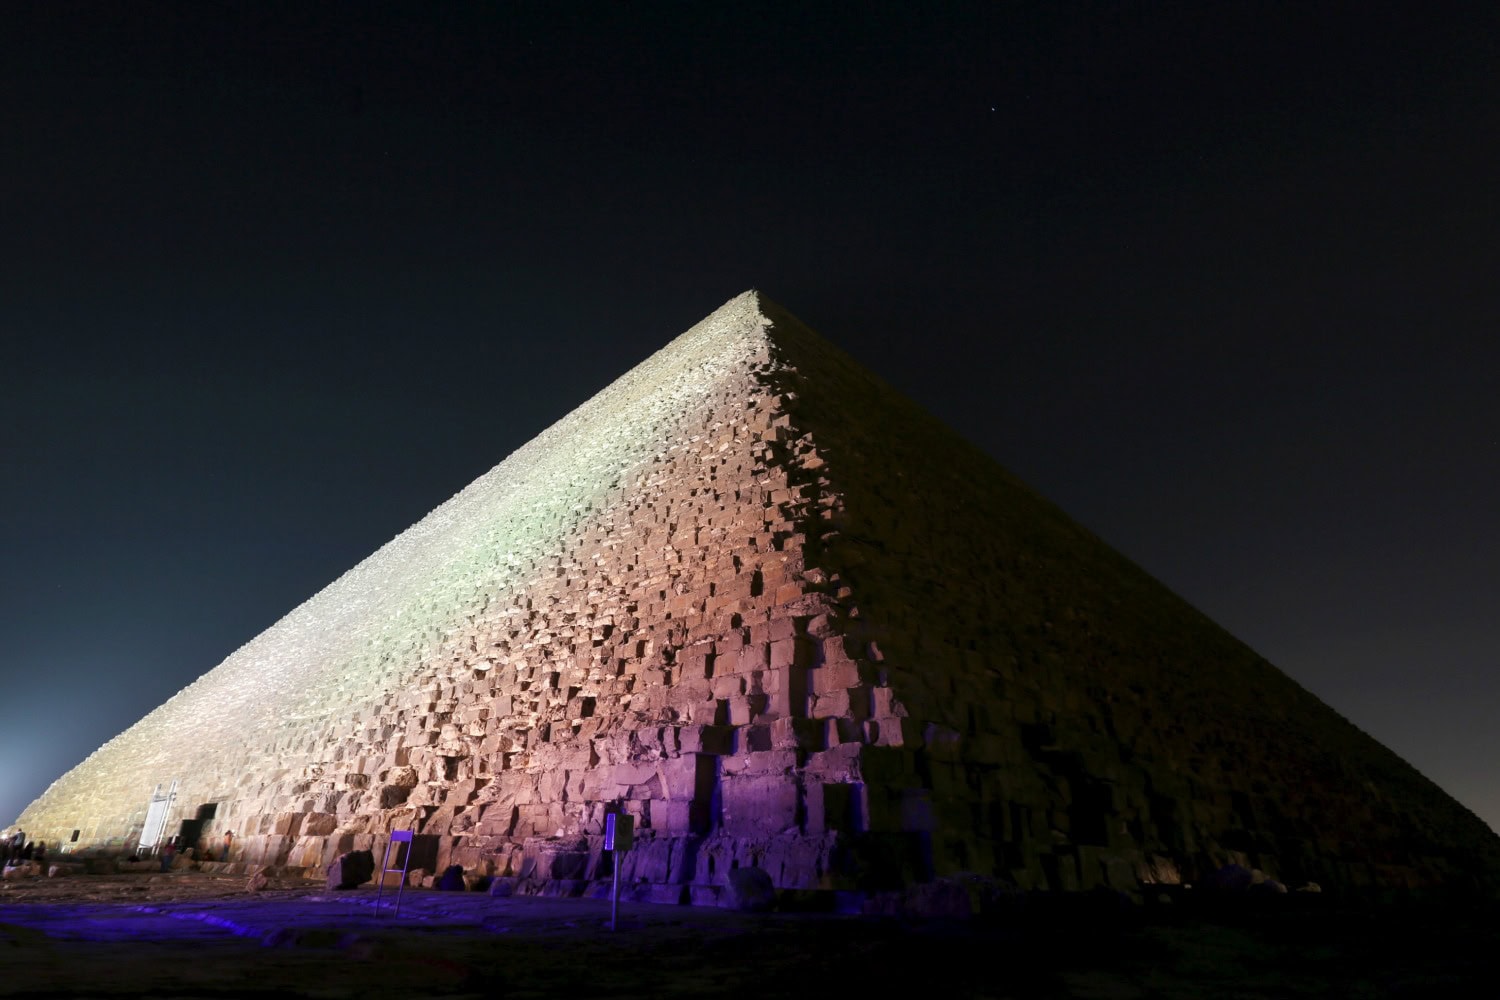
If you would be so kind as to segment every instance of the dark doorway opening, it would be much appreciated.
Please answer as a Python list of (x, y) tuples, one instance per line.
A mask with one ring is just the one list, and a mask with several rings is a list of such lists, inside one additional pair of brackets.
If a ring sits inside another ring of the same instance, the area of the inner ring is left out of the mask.
[(217, 806), (216, 802), (199, 805), (195, 819), (183, 819), (178, 835), (178, 844), (181, 849), (194, 848), (195, 854), (200, 854), (202, 850), (201, 840), (205, 826), (215, 817)]

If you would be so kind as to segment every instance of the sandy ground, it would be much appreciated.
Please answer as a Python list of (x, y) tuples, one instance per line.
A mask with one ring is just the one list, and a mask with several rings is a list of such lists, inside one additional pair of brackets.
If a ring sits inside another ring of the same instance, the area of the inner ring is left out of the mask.
[(1337, 907), (1329, 900), (1270, 906), (1122, 907), (1107, 900), (1033, 900), (998, 918), (943, 922), (810, 914), (743, 914), (702, 908), (622, 904), (618, 930), (608, 930), (608, 902), (405, 890), (397, 917), (389, 890), (377, 908), (374, 887), (336, 893), (302, 880), (274, 880), (265, 891), (247, 893), (244, 878), (181, 872), (26, 880), (0, 887), (0, 996), (614, 997), (1077, 997), (1081, 998), (1484, 997), (1500, 996), (1500, 917), (1493, 908), (1419, 906)]

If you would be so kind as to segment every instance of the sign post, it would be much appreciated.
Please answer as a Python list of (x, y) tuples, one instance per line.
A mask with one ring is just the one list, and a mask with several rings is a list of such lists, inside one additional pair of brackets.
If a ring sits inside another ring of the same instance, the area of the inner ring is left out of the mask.
[(612, 883), (610, 931), (616, 930), (618, 909), (620, 874), (623, 854), (629, 850), (633, 841), (633, 816), (609, 812), (605, 817), (605, 834), (604, 849), (611, 852), (612, 860)]

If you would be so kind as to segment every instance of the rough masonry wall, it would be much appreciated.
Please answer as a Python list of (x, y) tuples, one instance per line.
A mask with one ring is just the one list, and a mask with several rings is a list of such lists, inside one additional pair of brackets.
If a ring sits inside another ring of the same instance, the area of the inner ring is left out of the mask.
[(1479, 819), (1406, 764), (924, 412), (784, 312), (767, 303), (796, 431), (817, 442), (844, 499), (835, 532), (814, 543), (811, 559), (843, 575), (882, 658), (869, 710), (879, 735), (862, 759), (873, 828), (905, 830), (929, 844), (932, 870), (1004, 873), (1024, 887), (1134, 889), (1142, 882), (1192, 880), (1232, 860), (1286, 879), (1337, 885), (1425, 885), (1479, 881), (1500, 887), (1500, 842)]
[(734, 866), (760, 866), (782, 887), (882, 887), (964, 871), (1005, 878), (1024, 888), (1072, 889), (1189, 880), (1227, 861), (1336, 885), (1492, 882), (1500, 870), (1498, 841), (1476, 817), (984, 456), (778, 308), (747, 292), (668, 345), (60, 779), (20, 820), (36, 836), (103, 843), (137, 836), (153, 785), (181, 779), (169, 829), (212, 810), (200, 832), (209, 846), (233, 832), (232, 862), (321, 869), (348, 848), (380, 848), (390, 830), (416, 829), (422, 866), (530, 876), (576, 890), (608, 870), (599, 844), (606, 809), (633, 814), (642, 833), (621, 874), (663, 900), (706, 899)]
[[(143, 808), (154, 784), (180, 777), (199, 786), (185, 798), (203, 798), (297, 762), (352, 713), (382, 700), (392, 701), (433, 666), (443, 641), (466, 617), (524, 590), (586, 520), (623, 490), (622, 476), (654, 459), (675, 439), (675, 426), (732, 373), (740, 376), (765, 347), (751, 309), (723, 310), (633, 370), (181, 692), (54, 784), (22, 817), (36, 829), (82, 827), (100, 837), (119, 836)], [(212, 761), (233, 780), (197, 776), (205, 760)]]
[[(820, 597), (807, 597), (800, 524), (829, 514), (788, 481), (784, 401), (767, 389), (768, 346), (754, 296), (743, 296), (649, 360), (66, 775), (21, 820), (55, 837), (81, 826), (85, 843), (127, 839), (139, 826), (153, 785), (182, 780), (168, 833), (211, 806), (203, 840), (211, 846), (230, 831), (237, 863), (322, 867), (344, 849), (373, 846), (391, 829), (413, 827), (433, 838), (431, 860), (499, 872), (519, 870), (527, 841), (565, 838), (571, 861), (597, 874), (597, 837), (606, 805), (634, 813), (644, 834), (630, 874), (657, 883), (713, 882), (738, 863), (765, 866), (785, 886), (823, 882), (863, 729), (838, 724), (860, 675), (818, 619)], [(815, 651), (833, 664), (809, 690), (808, 668)], [(835, 784), (836, 816), (825, 822), (823, 783)]]
[(512, 600), (497, 600), (452, 626), (439, 649), (407, 691), (350, 717), (343, 736), (336, 726), (306, 738), (304, 767), (230, 805), (227, 815), (259, 818), (244, 861), (311, 866), (409, 824), (437, 838), (433, 863), (496, 873), (520, 872), (528, 841), (542, 864), (538, 877), (598, 875), (598, 840), (606, 807), (633, 814), (643, 835), (624, 875), (670, 886), (719, 881), (732, 865), (753, 863), (770, 870), (782, 885), (818, 885), (833, 844), (815, 817), (822, 781), (845, 781), (859, 742), (843, 746), (806, 718), (807, 625), (819, 606), (804, 594), (799, 520), (807, 507), (775, 458), (786, 421), (753, 365), (721, 385), (674, 425), (674, 443), (630, 474), (616, 496), (583, 523)]

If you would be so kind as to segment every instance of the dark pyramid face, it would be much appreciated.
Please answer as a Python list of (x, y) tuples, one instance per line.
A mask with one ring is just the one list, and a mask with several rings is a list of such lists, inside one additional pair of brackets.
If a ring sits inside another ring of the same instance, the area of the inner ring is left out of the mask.
[(623, 870), (661, 900), (710, 899), (735, 865), (763, 867), (781, 887), (888, 885), (962, 871), (1060, 890), (1193, 879), (1231, 860), (1286, 880), (1355, 885), (1492, 884), (1500, 867), (1498, 839), (1460, 805), (926, 414), (769, 302), (747, 292), (665, 347), (59, 780), (20, 820), (48, 840), (81, 828), (84, 845), (140, 839), (152, 788), (180, 778), (165, 833), (187, 821), (212, 845), (234, 832), (232, 862), (320, 869), (345, 849), (382, 845), (388, 830), (416, 828), (429, 870), (456, 862), (485, 873), (522, 873), (578, 889), (600, 874), (600, 836), (606, 810), (630, 812), (641, 835)]
[(1481, 821), (1436, 786), (948, 429), (773, 304), (763, 301), (782, 368), (776, 377), (795, 430), (819, 449), (819, 475), (836, 485), (840, 508), (831, 532), (809, 533), (806, 560), (838, 574), (852, 595), (840, 610), (880, 647), (877, 679), (904, 708), (900, 736), (882, 734), (863, 755), (872, 828), (898, 827), (913, 816), (930, 816), (932, 863), (936, 871), (999, 871), (1026, 885), (1134, 888), (1142, 879), (1191, 881), (1231, 861), (1286, 879), (1340, 885), (1500, 884), (1500, 841)]

